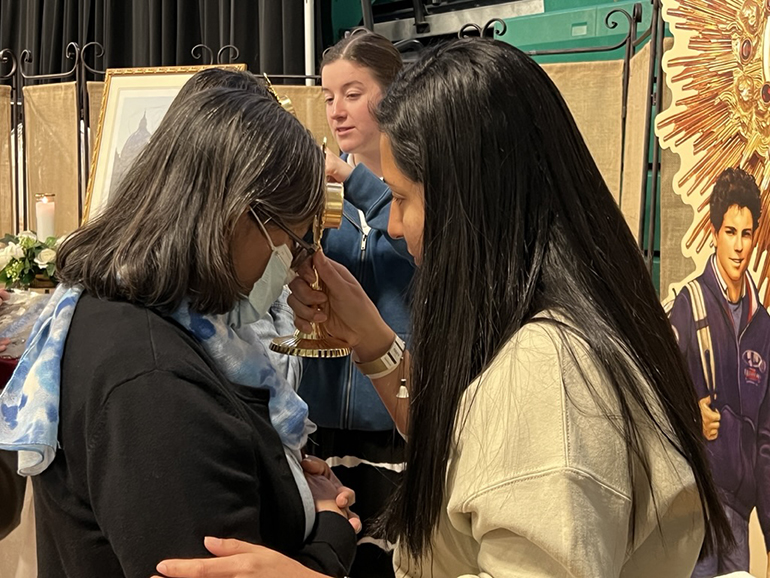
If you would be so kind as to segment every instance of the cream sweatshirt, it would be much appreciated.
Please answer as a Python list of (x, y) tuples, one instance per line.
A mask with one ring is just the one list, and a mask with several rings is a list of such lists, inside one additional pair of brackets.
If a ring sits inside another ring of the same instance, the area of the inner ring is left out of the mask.
[[(636, 411), (643, 424), (642, 436), (651, 471), (654, 505), (645, 476), (635, 459), (638, 481), (633, 495), (638, 513), (635, 540), (630, 537), (632, 493), (623, 439), (615, 427), (620, 424), (618, 404), (607, 379), (588, 357), (586, 343), (571, 334), (564, 335), (542, 319), (523, 327), (506, 345), (488, 369), (466, 390), (458, 414), (455, 444), (447, 474), (447, 499), (435, 537), (432, 558), (422, 560), (422, 570), (398, 548), (393, 561), (398, 576), (513, 578), (556, 577), (689, 578), (701, 547), (704, 531), (699, 499), (691, 469), (673, 447)], [(653, 415), (671, 432), (657, 402), (652, 403)], [(603, 414), (601, 405), (615, 417), (612, 421)]]

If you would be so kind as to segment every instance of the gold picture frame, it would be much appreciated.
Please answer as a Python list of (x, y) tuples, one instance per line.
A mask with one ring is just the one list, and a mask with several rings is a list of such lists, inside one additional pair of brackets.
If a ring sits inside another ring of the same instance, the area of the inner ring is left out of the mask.
[(97, 215), (107, 203), (118, 179), (152, 134), (174, 98), (186, 81), (199, 71), (208, 68), (221, 68), (233, 70), (246, 70), (246, 64), (222, 64), (214, 65), (179, 66), (139, 68), (107, 69), (97, 131), (94, 142), (82, 222), (87, 222), (89, 217)]

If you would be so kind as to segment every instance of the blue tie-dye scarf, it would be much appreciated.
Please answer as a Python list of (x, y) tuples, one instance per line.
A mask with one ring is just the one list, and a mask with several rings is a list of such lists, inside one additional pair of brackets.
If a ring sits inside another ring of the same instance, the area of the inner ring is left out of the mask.
[[(12, 377), (0, 396), (0, 449), (19, 451), (19, 472), (25, 475), (35, 475), (45, 470), (54, 458), (57, 447), (61, 369), (61, 360), (72, 317), (83, 288), (59, 285), (33, 327), (25, 350)], [(309, 421), (307, 406), (271, 364), (266, 350), (252, 326), (229, 327), (226, 315), (206, 316), (191, 312), (186, 302), (171, 317), (197, 338), (206, 352), (230, 381), (242, 385), (267, 388), (270, 392), (269, 411), (272, 423), (286, 448), (297, 450), (305, 444), (309, 433), (315, 431), (315, 425)]]

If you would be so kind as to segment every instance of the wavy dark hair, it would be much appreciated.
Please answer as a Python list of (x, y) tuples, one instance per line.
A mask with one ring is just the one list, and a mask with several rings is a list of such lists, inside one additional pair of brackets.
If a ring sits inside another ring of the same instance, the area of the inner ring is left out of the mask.
[[(573, 332), (587, 344), (590, 355), (612, 384), (622, 418), (618, 427), (626, 442), (629, 476), (634, 489), (651, 483), (640, 427), (654, 416), (633, 364), (650, 385), (675, 435), (657, 426), (692, 468), (700, 496), (707, 534), (704, 552), (731, 542), (731, 534), (707, 465), (695, 391), (669, 324), (635, 242), (556, 86), (536, 63), (513, 46), (487, 39), (463, 39), (428, 49), (417, 62), (402, 72), (381, 102), (378, 114), (381, 129), (389, 138), (397, 167), (410, 179), (424, 186), (423, 264), (418, 270), (413, 309), (411, 400), (407, 468), (384, 521), (387, 537), (400, 540), (413, 560), (428, 554), (446, 492), (446, 474), (459, 401), (471, 382), (485, 370), (507, 341), (540, 311), (557, 310), (571, 322), (558, 330)], [(637, 522), (632, 504), (631, 535)], [(596, 401), (607, 412), (608, 404)]]
[(100, 298), (124, 300), (165, 311), (175, 310), (188, 295), (193, 309), (202, 313), (223, 313), (230, 310), (245, 291), (237, 277), (231, 253), (231, 243), (236, 223), (249, 206), (258, 206), (287, 225), (307, 224), (323, 205), (324, 165), (323, 153), (311, 134), (273, 98), (250, 89), (210, 88), (175, 99), (155, 133), (121, 181), (111, 201), (100, 215), (88, 222), (65, 241), (57, 257), (57, 274), (62, 283), (83, 285), (88, 292)]

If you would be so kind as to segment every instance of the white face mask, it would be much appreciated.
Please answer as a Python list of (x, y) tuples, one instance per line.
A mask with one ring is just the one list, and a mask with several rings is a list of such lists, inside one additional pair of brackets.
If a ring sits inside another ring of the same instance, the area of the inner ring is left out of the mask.
[(247, 299), (242, 299), (228, 315), (230, 326), (237, 327), (253, 323), (265, 316), (271, 306), (280, 296), (284, 287), (296, 277), (296, 273), (290, 268), (293, 257), (291, 251), (288, 246), (284, 244), (276, 247), (260, 219), (252, 212), (271, 248), (271, 255), (265, 270), (260, 278), (255, 284)]
[(253, 288), (249, 295), (248, 300), (258, 314), (260, 318), (266, 315), (270, 307), (280, 296), (284, 286), (291, 282), (296, 275), (291, 269), (292, 253), (285, 244), (275, 248), (271, 242), (272, 253), (265, 271)]

